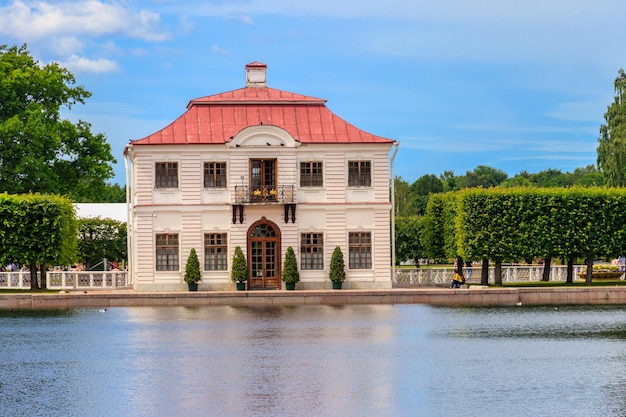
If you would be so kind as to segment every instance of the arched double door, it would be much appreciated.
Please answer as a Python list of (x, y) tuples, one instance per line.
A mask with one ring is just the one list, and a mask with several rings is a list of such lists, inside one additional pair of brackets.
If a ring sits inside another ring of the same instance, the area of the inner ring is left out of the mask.
[(250, 275), (248, 289), (279, 289), (281, 280), (280, 278), (281, 264), (281, 237), (280, 230), (276, 224), (264, 218), (254, 223), (248, 230), (247, 240), (248, 250), (248, 267)]

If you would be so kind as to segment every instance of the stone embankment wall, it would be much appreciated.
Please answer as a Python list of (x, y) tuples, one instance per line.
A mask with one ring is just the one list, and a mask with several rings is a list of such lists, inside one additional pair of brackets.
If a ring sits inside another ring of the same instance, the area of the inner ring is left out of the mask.
[(245, 306), (254, 305), (295, 305), (318, 304), (336, 305), (347, 304), (408, 304), (415, 303), (439, 306), (460, 306), (479, 307), (484, 306), (581, 305), (626, 304), (626, 287), (619, 286), (562, 288), (558, 287), (546, 288), (483, 288), (476, 286), (463, 289), (401, 289), (379, 290), (337, 290), (251, 291), (143, 293), (137, 293), (133, 291), (105, 291), (73, 292), (54, 294), (0, 294), (0, 310), (36, 309), (108, 308), (122, 306), (178, 306), (221, 305)]

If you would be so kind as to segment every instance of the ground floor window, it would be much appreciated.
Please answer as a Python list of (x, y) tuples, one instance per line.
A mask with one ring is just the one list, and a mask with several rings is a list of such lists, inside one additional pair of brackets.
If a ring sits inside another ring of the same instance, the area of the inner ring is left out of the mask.
[(372, 263), (371, 232), (349, 232), (349, 269), (372, 269)]
[(156, 271), (179, 271), (179, 243), (178, 234), (156, 234)]
[(210, 271), (215, 270), (227, 270), (227, 233), (206, 233), (204, 236), (204, 270)]
[(301, 240), (300, 251), (301, 257), (300, 268), (303, 270), (322, 270), (324, 267), (324, 257), (323, 259), (324, 246), (323, 233), (301, 233)]

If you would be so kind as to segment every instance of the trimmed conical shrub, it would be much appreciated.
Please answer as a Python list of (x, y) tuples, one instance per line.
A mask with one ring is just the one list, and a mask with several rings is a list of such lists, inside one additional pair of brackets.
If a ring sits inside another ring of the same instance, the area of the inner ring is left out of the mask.
[(295, 283), (299, 282), (300, 278), (297, 264), (297, 260), (293, 249), (290, 245), (287, 249), (285, 256), (285, 259), (282, 272), (282, 281), (286, 283)]
[(246, 259), (244, 255), (240, 246), (236, 246), (235, 250), (232, 263), (231, 276), (232, 281), (237, 282), (245, 282), (248, 280), (249, 276)]
[(188, 257), (185, 269), (184, 281), (187, 283), (198, 283), (201, 279), (201, 273), (199, 261), (197, 255), (195, 248), (192, 248)]
[(330, 265), (330, 270), (329, 277), (331, 281), (340, 282), (345, 281), (345, 266), (343, 254), (341, 249), (338, 245), (334, 250), (332, 254)]

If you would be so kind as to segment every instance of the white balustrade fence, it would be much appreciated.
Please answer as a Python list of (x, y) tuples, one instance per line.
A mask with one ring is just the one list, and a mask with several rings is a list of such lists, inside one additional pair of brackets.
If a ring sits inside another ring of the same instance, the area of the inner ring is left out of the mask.
[[(396, 268), (395, 272), (394, 283), (402, 285), (431, 286), (449, 286), (453, 277), (454, 272), (454, 268), (417, 268), (413, 269), (401, 268)], [(543, 265), (516, 265), (512, 266), (502, 266), (502, 282), (536, 282), (541, 280), (543, 275)], [(481, 267), (472, 267), (463, 269), (467, 283), (481, 284), (482, 271)], [(556, 265), (551, 267), (549, 281), (566, 281), (567, 271), (567, 266), (563, 265)], [(489, 284), (495, 284), (495, 267), (490, 266), (488, 280)], [(586, 266), (582, 265), (574, 265), (574, 279), (577, 279), (577, 275)]]
[[(46, 285), (48, 289), (119, 289), (132, 287), (132, 283), (129, 282), (129, 274), (125, 271), (47, 271), (46, 276)], [(15, 289), (30, 289), (30, 272), (0, 272), (0, 288)]]
[[(46, 275), (47, 289), (121, 289), (132, 288), (129, 274), (125, 271), (48, 271)], [(445, 268), (395, 268), (394, 284), (416, 286), (448, 286), (452, 279), (454, 271), (451, 267)], [(525, 265), (521, 266), (502, 266), (502, 282), (527, 282), (540, 281), (543, 274), (543, 265)], [(0, 288), (15, 289), (30, 289), (30, 272), (0, 272)], [(479, 267), (463, 268), (467, 283), (479, 284), (481, 280), (482, 269)], [(565, 265), (551, 266), (550, 281), (565, 281), (567, 273)], [(489, 284), (495, 284), (495, 269), (492, 265), (489, 269)], [(574, 265), (574, 279), (584, 269), (585, 265)]]

